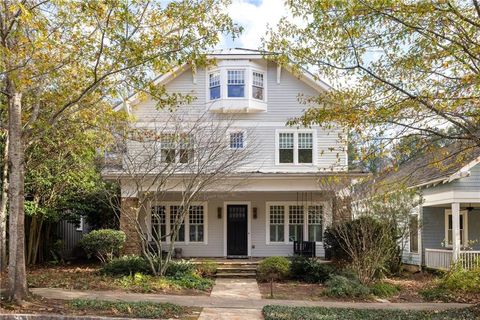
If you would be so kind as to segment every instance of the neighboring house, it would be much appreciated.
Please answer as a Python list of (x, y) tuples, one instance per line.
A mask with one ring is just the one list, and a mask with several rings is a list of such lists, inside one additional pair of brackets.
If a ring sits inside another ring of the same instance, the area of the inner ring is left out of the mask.
[(475, 261), (480, 258), (480, 147), (468, 147), (464, 144), (456, 143), (419, 157), (401, 166), (399, 170), (387, 177), (388, 183), (403, 183), (407, 186), (417, 188), (423, 199), (423, 203), (412, 215), (411, 224), (412, 228), (403, 253), (403, 262), (436, 269), (449, 269), (453, 261), (460, 261), (467, 268), (472, 267)]
[[(334, 126), (327, 128), (316, 126), (301, 128), (287, 126), (287, 121), (302, 114), (307, 106), (299, 101), (299, 96), (317, 96), (330, 89), (327, 84), (316, 79), (309, 73), (294, 74), (287, 68), (283, 68), (254, 51), (236, 49), (213, 53), (209, 56), (216, 60), (215, 66), (193, 70), (188, 66), (183, 66), (172, 72), (158, 78), (155, 83), (165, 85), (167, 92), (195, 95), (196, 99), (188, 105), (180, 107), (176, 112), (205, 113), (208, 121), (232, 121), (228, 136), (225, 141), (233, 148), (241, 148), (254, 142), (258, 146), (253, 159), (248, 165), (238, 167), (231, 179), (241, 177), (244, 181), (228, 192), (220, 186), (205, 193), (186, 218), (175, 247), (181, 249), (184, 257), (244, 257), (287, 256), (293, 254), (293, 242), (303, 240), (316, 243), (316, 256), (324, 256), (322, 237), (327, 222), (332, 220), (332, 199), (329, 193), (321, 190), (317, 182), (319, 175), (347, 174), (347, 145), (343, 130)], [(121, 160), (115, 168), (106, 168), (102, 174), (108, 179), (117, 179), (121, 182), (122, 200), (120, 227), (127, 235), (126, 253), (138, 253), (140, 249), (135, 229), (126, 217), (138, 207), (139, 199), (152, 190), (146, 185), (140, 191), (132, 186), (139, 182), (123, 172)], [(178, 193), (183, 190), (174, 189), (161, 201), (156, 201), (141, 211), (139, 218), (145, 220), (144, 228), (161, 228), (162, 232), (168, 235), (178, 202)], [(121, 106), (135, 118), (137, 128), (162, 127), (162, 123), (170, 119), (169, 111), (158, 111), (151, 97), (140, 98), (137, 94)], [(134, 143), (127, 141), (123, 156), (136, 152)], [(151, 210), (161, 210), (161, 221), (151, 221)], [(116, 158), (110, 155), (109, 162)]]

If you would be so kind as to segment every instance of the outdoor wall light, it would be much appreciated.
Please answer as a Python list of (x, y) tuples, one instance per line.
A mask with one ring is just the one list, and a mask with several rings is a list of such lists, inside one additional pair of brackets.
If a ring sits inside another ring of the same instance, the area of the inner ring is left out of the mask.
[(253, 219), (257, 219), (257, 207), (253, 207), (252, 209), (253, 213)]
[(220, 219), (222, 218), (222, 207), (217, 207), (217, 218)]

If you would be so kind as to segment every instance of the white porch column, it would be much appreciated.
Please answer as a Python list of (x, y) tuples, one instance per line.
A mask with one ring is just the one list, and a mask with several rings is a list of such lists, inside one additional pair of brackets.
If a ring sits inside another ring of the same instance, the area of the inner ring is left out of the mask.
[(422, 240), (423, 228), (423, 207), (421, 204), (419, 207), (417, 222), (418, 230), (418, 242), (419, 262), (419, 267), (422, 268), (423, 264), (423, 259), (424, 253)]
[(452, 206), (452, 238), (453, 258), (453, 262), (457, 262), (459, 258), (460, 254), (460, 250), (461, 246), (460, 241), (460, 203), (452, 203), (451, 208)]

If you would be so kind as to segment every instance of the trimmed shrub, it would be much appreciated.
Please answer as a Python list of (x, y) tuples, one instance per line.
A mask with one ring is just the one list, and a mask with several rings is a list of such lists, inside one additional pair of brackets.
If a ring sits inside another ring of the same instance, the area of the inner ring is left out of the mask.
[(370, 287), (370, 289), (371, 293), (376, 296), (382, 298), (388, 298), (393, 296), (399, 293), (400, 289), (399, 287), (388, 283), (382, 282), (378, 282), (374, 284)]
[(167, 267), (165, 274), (167, 276), (178, 278), (180, 278), (186, 275), (194, 274), (195, 270), (195, 265), (189, 261), (185, 260), (181, 260), (179, 261), (170, 261)]
[(350, 279), (343, 276), (336, 275), (329, 279), (326, 283), (327, 288), (326, 295), (333, 297), (357, 297), (362, 298), (367, 297), (370, 293), (369, 288), (360, 283), (357, 279)]
[(290, 263), (287, 258), (283, 257), (269, 257), (262, 260), (259, 264), (257, 268), (257, 275), (260, 281), (269, 281), (280, 280), (285, 278), (289, 275), (290, 267)]
[(312, 258), (303, 257), (299, 256), (296, 256), (291, 259), (290, 271), (290, 275), (292, 278), (310, 283), (323, 283), (329, 279), (334, 272), (334, 268), (332, 265), (324, 263)]
[(125, 233), (121, 231), (109, 229), (101, 229), (92, 231), (84, 236), (80, 241), (80, 245), (87, 253), (88, 257), (95, 256), (103, 263), (110, 261), (116, 256), (118, 255), (124, 244), (126, 239)]
[(137, 273), (141, 273), (146, 274), (151, 273), (151, 269), (147, 261), (143, 258), (138, 256), (133, 255), (129, 255), (116, 258), (107, 263), (102, 267), (101, 272), (104, 274), (112, 276), (118, 276), (131, 275)]
[(218, 267), (218, 263), (214, 261), (208, 260), (206, 260), (201, 263), (196, 265), (196, 270), (199, 275), (203, 277), (212, 277), (216, 274)]

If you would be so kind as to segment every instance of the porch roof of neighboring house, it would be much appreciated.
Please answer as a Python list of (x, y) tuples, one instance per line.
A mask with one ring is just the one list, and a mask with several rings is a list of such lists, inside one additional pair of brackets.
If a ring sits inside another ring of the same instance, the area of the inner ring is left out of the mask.
[(444, 147), (431, 150), (424, 154), (420, 154), (411, 160), (399, 166), (398, 168), (392, 169), (376, 178), (377, 183), (385, 185), (402, 185), (410, 188), (421, 187), (426, 188), (441, 184), (448, 183), (465, 177), (469, 175), (469, 170), (480, 162), (480, 147), (467, 143), (456, 142)]

